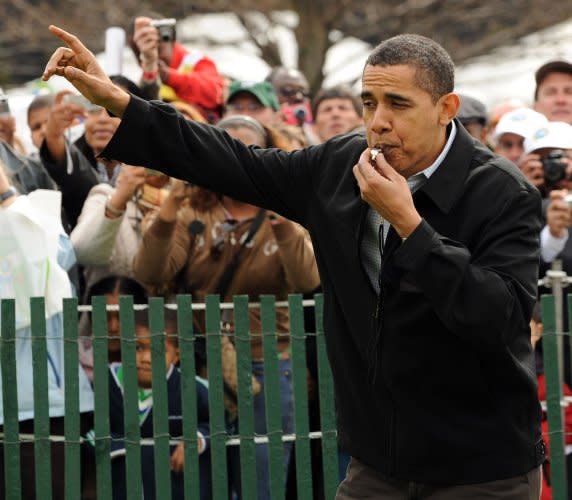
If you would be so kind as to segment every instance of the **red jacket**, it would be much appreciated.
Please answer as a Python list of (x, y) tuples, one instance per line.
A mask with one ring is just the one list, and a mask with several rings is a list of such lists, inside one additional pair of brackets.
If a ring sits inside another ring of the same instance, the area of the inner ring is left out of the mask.
[(206, 111), (218, 113), (223, 103), (223, 81), (213, 61), (198, 50), (188, 50), (179, 43), (175, 42), (171, 59), (169, 77), (160, 91), (160, 96), (163, 100), (170, 101), (179, 99), (197, 106), (202, 113), (208, 118)]

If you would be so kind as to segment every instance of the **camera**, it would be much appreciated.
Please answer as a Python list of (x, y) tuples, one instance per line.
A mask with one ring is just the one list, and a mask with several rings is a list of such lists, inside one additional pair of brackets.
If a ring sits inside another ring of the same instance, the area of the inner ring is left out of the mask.
[(175, 40), (175, 33), (176, 19), (172, 18), (164, 18), (166, 19), (152, 20), (150, 25), (154, 27), (159, 31), (160, 41), (166, 42), (170, 42)]
[(7, 94), (6, 96), (1, 88), (0, 89), (0, 116), (4, 116), (11, 115), (11, 113), (10, 109)]
[(90, 109), (93, 105), (87, 98), (80, 94), (67, 94), (62, 98), (62, 102), (67, 103), (73, 104), (77, 105), (86, 109)]
[(566, 156), (563, 151), (559, 149), (555, 149), (549, 153), (546, 157), (541, 160), (543, 166), (545, 182), (547, 186), (553, 186), (566, 177), (566, 163), (561, 160)]

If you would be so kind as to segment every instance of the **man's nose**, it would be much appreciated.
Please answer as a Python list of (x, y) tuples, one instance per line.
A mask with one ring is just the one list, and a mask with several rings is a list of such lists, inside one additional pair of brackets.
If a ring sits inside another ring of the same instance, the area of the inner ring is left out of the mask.
[(391, 115), (390, 111), (383, 106), (378, 106), (373, 117), (371, 124), (371, 128), (374, 132), (379, 133), (385, 132), (391, 130), (392, 126)]

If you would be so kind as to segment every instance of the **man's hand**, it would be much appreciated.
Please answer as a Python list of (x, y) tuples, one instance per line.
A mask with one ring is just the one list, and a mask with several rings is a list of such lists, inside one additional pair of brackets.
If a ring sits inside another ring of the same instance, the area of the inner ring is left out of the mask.
[(153, 72), (158, 70), (158, 64), (159, 58), (158, 54), (159, 40), (159, 34), (157, 29), (151, 25), (151, 19), (147, 17), (136, 17), (134, 25), (134, 30), (133, 41), (137, 47), (142, 69), (147, 72)]
[(539, 154), (530, 153), (532, 154), (524, 155), (517, 163), (517, 165), (530, 182), (536, 187), (540, 187), (544, 185), (544, 171), (542, 163)]
[(184, 442), (180, 442), (175, 449), (171, 456), (170, 462), (171, 470), (175, 472), (183, 472), (184, 464)]
[(362, 198), (386, 220), (392, 225), (402, 239), (409, 236), (421, 221), (421, 217), (415, 208), (410, 190), (405, 178), (395, 171), (387, 162), (382, 153), (377, 154), (375, 167), (371, 164), (369, 147), (362, 154), (358, 162), (352, 169), (359, 186)]
[(130, 99), (130, 95), (112, 83), (97, 61), (93, 53), (87, 49), (77, 37), (51, 24), (49, 31), (62, 40), (68, 46), (58, 48), (50, 58), (41, 79), (47, 81), (54, 75), (62, 76), (67, 80), (82, 94), (93, 103), (103, 106), (117, 116), (122, 117)]
[(572, 212), (568, 204), (564, 199), (568, 192), (567, 190), (554, 190), (550, 192), (550, 202), (547, 208), (546, 218), (548, 227), (550, 232), (553, 237), (558, 238), (564, 237), (568, 229), (572, 224)]

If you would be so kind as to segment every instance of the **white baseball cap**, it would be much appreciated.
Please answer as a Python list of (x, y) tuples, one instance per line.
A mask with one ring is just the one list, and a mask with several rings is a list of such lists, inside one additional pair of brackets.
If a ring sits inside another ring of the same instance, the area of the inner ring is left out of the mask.
[(547, 118), (542, 114), (528, 108), (523, 107), (504, 113), (498, 122), (493, 134), (493, 138), (496, 142), (500, 136), (506, 133), (510, 133), (518, 135), (526, 139), (535, 131), (548, 122)]
[(527, 154), (534, 151), (545, 148), (556, 149), (572, 149), (572, 125), (565, 122), (548, 122), (535, 130), (530, 137), (525, 140), (524, 147), (524, 153)]

